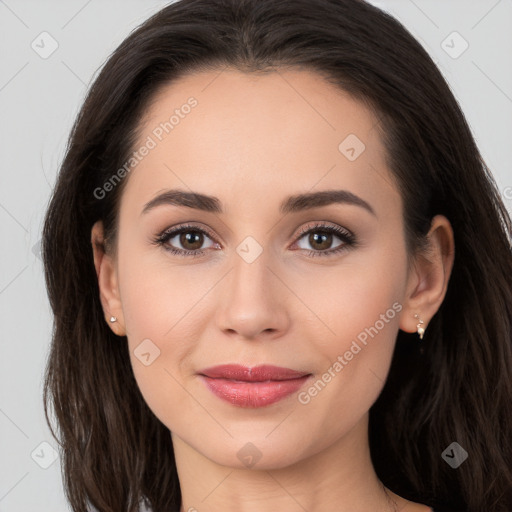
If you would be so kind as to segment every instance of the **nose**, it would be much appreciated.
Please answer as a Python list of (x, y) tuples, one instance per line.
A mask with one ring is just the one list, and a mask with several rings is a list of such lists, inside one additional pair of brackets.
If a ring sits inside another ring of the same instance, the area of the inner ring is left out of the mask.
[(216, 313), (217, 326), (227, 335), (245, 339), (276, 338), (282, 335), (287, 330), (290, 320), (287, 306), (291, 292), (283, 283), (282, 279), (274, 269), (270, 267), (265, 251), (253, 262), (249, 263), (235, 254), (233, 268), (224, 279), (219, 294), (219, 306)]

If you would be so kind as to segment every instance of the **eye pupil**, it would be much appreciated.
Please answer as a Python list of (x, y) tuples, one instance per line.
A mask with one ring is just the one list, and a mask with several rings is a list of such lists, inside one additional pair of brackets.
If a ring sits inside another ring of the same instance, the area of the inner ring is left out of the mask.
[[(320, 247), (316, 247), (321, 250), (329, 249), (332, 243), (332, 234), (318, 231), (311, 234), (309, 238), (310, 238), (310, 242), (313, 247), (316, 244), (320, 244)], [(328, 243), (326, 245), (325, 243), (327, 239)], [(323, 233), (319, 235), (318, 233)]]

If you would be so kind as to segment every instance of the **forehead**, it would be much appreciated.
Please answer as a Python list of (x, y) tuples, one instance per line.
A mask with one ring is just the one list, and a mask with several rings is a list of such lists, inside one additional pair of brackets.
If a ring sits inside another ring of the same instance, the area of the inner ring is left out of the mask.
[(178, 187), (206, 193), (233, 201), (257, 201), (264, 197), (268, 203), (274, 195), (281, 197), (283, 189), (290, 193), (309, 190), (315, 187), (325, 189), (343, 185), (361, 191), (383, 180), (390, 186), (392, 181), (385, 165), (385, 153), (378, 131), (377, 117), (365, 105), (310, 70), (279, 70), (265, 74), (249, 74), (227, 68), (189, 74), (161, 88), (148, 106), (140, 123), (139, 138), (134, 151), (149, 147), (131, 170), (125, 194), (137, 195), (146, 200), (162, 189)]

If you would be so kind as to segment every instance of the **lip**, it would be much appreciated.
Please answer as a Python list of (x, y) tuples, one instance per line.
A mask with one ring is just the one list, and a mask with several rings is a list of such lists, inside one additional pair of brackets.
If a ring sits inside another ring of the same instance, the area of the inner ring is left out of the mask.
[(262, 365), (253, 368), (240, 365), (232, 365), (228, 364), (206, 368), (198, 373), (210, 391), (220, 398), (234, 405), (241, 407), (255, 408), (270, 405), (284, 398), (297, 391), (309, 378), (312, 374), (272, 365)]

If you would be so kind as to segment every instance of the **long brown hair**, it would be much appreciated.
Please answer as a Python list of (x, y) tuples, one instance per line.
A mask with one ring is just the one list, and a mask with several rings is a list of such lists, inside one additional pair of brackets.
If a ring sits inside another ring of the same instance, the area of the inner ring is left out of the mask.
[[(387, 150), (387, 164), (395, 177), (403, 199), (407, 247), (411, 255), (420, 248), (435, 213), (445, 215), (453, 226), (455, 241), (455, 261), (444, 302), (430, 322), (420, 349), (416, 336), (400, 331), (388, 379), (379, 399), (370, 410), (370, 446), (375, 470), (384, 484), (399, 495), (414, 501), (476, 512), (510, 512), (512, 508), (512, 224), (493, 179), (480, 154), (464, 116), (443, 77), (425, 50), (397, 20), (361, 0), (181, 0), (162, 9), (138, 28), (113, 53), (92, 86), (75, 123), (45, 220), (42, 246), (48, 295), (54, 315), (54, 333), (45, 376), (44, 397), (46, 419), (61, 447), (66, 494), (75, 512), (86, 512), (88, 502), (101, 512), (136, 511), (142, 499), (156, 512), (179, 510), (181, 496), (170, 433), (148, 408), (134, 379), (127, 347), (105, 324), (93, 262), (90, 235), (94, 221), (103, 220), (106, 236), (115, 242), (119, 201), (126, 179), (101, 199), (95, 193), (126, 161), (133, 149), (139, 121), (157, 89), (191, 70), (233, 68), (254, 74), (292, 66), (312, 70), (370, 106), (380, 119), (379, 129)], [(468, 460), (453, 470), (440, 455), (455, 440), (468, 452)], [(55, 434), (48, 416), (48, 406), (53, 405), (59, 433)]]

